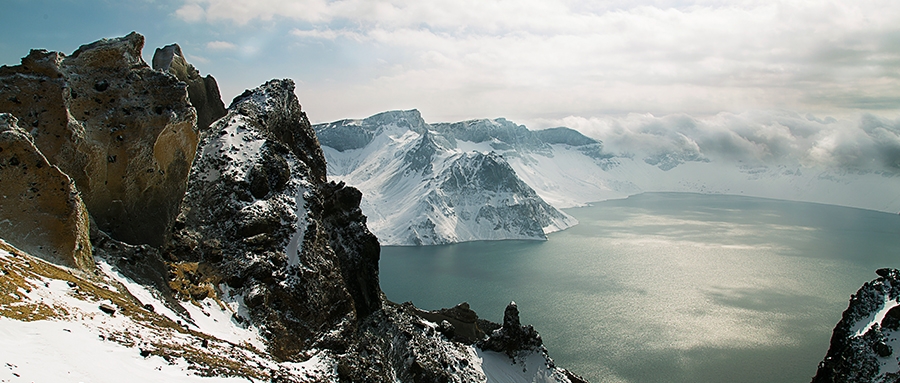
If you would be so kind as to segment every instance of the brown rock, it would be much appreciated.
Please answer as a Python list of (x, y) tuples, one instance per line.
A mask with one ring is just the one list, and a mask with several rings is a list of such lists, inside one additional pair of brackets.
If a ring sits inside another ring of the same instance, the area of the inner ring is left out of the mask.
[(74, 179), (88, 209), (100, 229), (109, 233), (114, 238), (128, 243), (160, 246), (177, 214), (197, 145), (196, 111), (188, 102), (186, 86), (173, 77), (153, 70), (141, 58), (144, 36), (132, 33), (125, 37), (101, 40), (81, 47), (68, 57), (56, 52), (34, 51), (17, 66), (0, 68), (0, 111), (8, 111), (19, 118), (35, 137), (35, 143), (53, 164)]
[(0, 234), (8, 242), (23, 250), (48, 261), (66, 266), (89, 270), (94, 267), (89, 236), (89, 218), (84, 205), (71, 179), (55, 166), (51, 165), (35, 145), (30, 134), (17, 126), (17, 118), (4, 112), (0, 117)]
[(157, 48), (152, 59), (152, 65), (155, 70), (171, 73), (179, 80), (187, 84), (190, 102), (196, 108), (198, 117), (198, 126), (201, 130), (205, 130), (214, 122), (226, 114), (225, 106), (222, 100), (216, 80), (210, 75), (201, 78), (199, 71), (192, 65), (186, 61), (179, 45), (172, 44), (161, 48)]

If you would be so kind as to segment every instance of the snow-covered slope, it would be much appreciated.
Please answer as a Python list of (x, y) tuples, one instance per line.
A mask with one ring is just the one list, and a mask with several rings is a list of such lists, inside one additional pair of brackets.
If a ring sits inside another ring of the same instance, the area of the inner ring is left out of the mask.
[(124, 277), (102, 260), (95, 275), (57, 266), (31, 256), (0, 240), (0, 336), (0, 358), (5, 364), (0, 370), (0, 381), (69, 381), (111, 382), (134, 381), (199, 382), (266, 381), (277, 374), (326, 380), (336, 376), (334, 360), (324, 353), (317, 353), (303, 363), (279, 362), (265, 351), (259, 329), (240, 318), (243, 310), (241, 297), (230, 297), (226, 294), (220, 299), (208, 297), (198, 301), (182, 301), (177, 311), (171, 309), (155, 290)]
[(892, 212), (900, 211), (900, 176), (889, 172), (858, 171), (786, 162), (776, 164), (748, 163), (720, 158), (708, 158), (700, 154), (675, 152), (638, 157), (629, 153), (611, 153), (599, 142), (568, 128), (556, 128), (534, 131), (501, 118), (493, 120), (473, 120), (464, 122), (432, 124), (433, 129), (455, 137), (457, 146), (462, 151), (496, 152), (504, 157), (516, 171), (517, 175), (547, 201), (560, 209), (608, 199), (621, 198), (644, 192), (688, 192), (745, 195), (759, 197), (821, 203)]
[(546, 239), (546, 233), (564, 229), (576, 223), (574, 219), (543, 201), (516, 173), (504, 157), (495, 153), (460, 150), (453, 136), (448, 137), (427, 125), (417, 111), (400, 111), (380, 114), (363, 120), (347, 120), (314, 126), (328, 163), (329, 176), (341, 180), (363, 191), (362, 210), (368, 217), (368, 226), (384, 245), (427, 245), (479, 240), (514, 239)]

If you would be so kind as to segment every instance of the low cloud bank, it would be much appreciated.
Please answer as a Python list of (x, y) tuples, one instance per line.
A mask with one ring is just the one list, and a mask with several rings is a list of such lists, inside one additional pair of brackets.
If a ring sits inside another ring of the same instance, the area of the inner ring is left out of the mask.
[(757, 111), (737, 114), (722, 113), (709, 117), (695, 117), (684, 114), (672, 114), (659, 117), (649, 114), (631, 114), (621, 117), (582, 117), (572, 116), (557, 120), (535, 121), (537, 126), (567, 126), (604, 142), (605, 150), (618, 155), (634, 156), (653, 164), (662, 158), (679, 163), (690, 161), (738, 161), (751, 165), (798, 165), (808, 167), (825, 167), (851, 171), (884, 172), (900, 174), (900, 119), (890, 119), (870, 114), (862, 114), (846, 119), (825, 118), (783, 111)]

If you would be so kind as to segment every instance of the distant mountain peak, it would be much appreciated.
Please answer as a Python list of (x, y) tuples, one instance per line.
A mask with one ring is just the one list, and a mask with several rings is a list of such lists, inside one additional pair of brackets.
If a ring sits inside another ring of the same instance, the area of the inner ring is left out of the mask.
[(384, 112), (361, 120), (345, 120), (315, 126), (329, 165), (329, 174), (363, 190), (363, 209), (369, 218), (369, 226), (384, 245), (422, 245), (496, 239), (525, 239), (546, 240), (546, 233), (563, 229), (575, 224), (575, 220), (547, 203), (526, 183), (522, 181), (500, 152), (470, 150), (457, 144), (471, 144), (470, 133), (482, 134), (485, 140), (499, 150), (510, 150), (520, 141), (516, 137), (534, 138), (530, 131), (505, 119), (489, 120), (473, 120), (450, 126), (426, 124), (417, 110)]

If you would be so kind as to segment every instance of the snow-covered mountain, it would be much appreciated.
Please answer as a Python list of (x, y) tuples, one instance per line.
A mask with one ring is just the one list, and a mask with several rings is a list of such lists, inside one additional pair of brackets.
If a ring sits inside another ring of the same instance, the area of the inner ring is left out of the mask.
[[(708, 157), (696, 151), (677, 150), (640, 154), (620, 149), (614, 152), (604, 147), (603, 143), (571, 129), (562, 127), (533, 131), (503, 118), (427, 124), (416, 110), (383, 113), (361, 120), (345, 120), (315, 126), (327, 160), (329, 175), (358, 188), (364, 192), (363, 210), (369, 217), (370, 226), (384, 244), (429, 244), (481, 239), (518, 238), (500, 225), (497, 232), (484, 231), (491, 225), (472, 225), (465, 210), (445, 202), (454, 191), (445, 189), (450, 163), (486, 155), (513, 168), (516, 177), (533, 190), (542, 200), (559, 209), (586, 205), (592, 202), (625, 197), (644, 192), (688, 192), (739, 195), (830, 204), (891, 212), (900, 212), (900, 175), (886, 171), (856, 170), (786, 161), (765, 163)], [(574, 220), (564, 219), (536, 203), (547, 216), (541, 223), (547, 232), (568, 227)], [(469, 203), (494, 203), (499, 199), (485, 196), (482, 200), (468, 199)], [(525, 221), (515, 219), (520, 234)], [(470, 188), (469, 198), (479, 194)], [(543, 215), (528, 215), (538, 221)], [(514, 219), (511, 211), (505, 219)], [(501, 195), (500, 201), (512, 200)], [(461, 196), (451, 198), (455, 203)], [(486, 163), (480, 160), (468, 163)]]
[(436, 129), (425, 123), (417, 110), (382, 113), (363, 120), (346, 120), (314, 126), (327, 161), (329, 175), (363, 191), (362, 209), (368, 218), (368, 226), (384, 245), (427, 245), (479, 240), (517, 239), (546, 239), (545, 234), (572, 226), (577, 221), (547, 203), (519, 177), (504, 157), (494, 152), (461, 149), (455, 136)]

